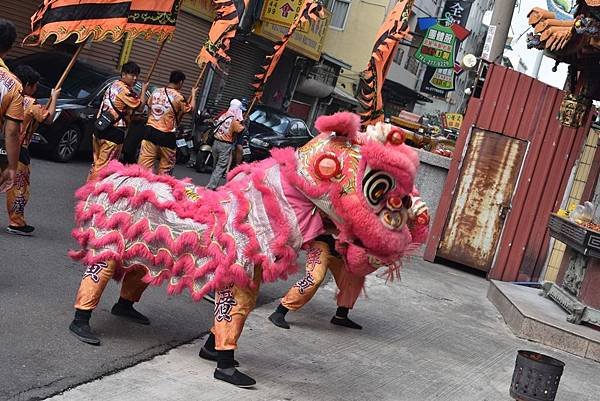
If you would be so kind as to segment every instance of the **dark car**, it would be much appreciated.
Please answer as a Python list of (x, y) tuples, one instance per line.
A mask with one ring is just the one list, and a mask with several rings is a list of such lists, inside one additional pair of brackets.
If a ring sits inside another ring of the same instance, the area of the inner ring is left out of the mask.
[[(53, 123), (49, 125), (41, 124), (32, 139), (31, 150), (35, 153), (44, 156), (48, 156), (57, 161), (66, 162), (72, 159), (79, 150), (91, 154), (93, 125), (105, 91), (119, 77), (116, 73), (82, 61), (77, 61), (62, 87), (60, 97), (57, 103), (57, 110)], [(70, 60), (72, 56), (62, 53), (36, 53), (8, 61), (9, 68), (13, 68), (18, 65), (29, 65), (40, 73), (41, 77), (35, 97), (42, 103), (47, 102), (51, 89), (58, 81)], [(144, 116), (138, 116), (131, 124), (129, 132), (133, 136), (137, 130), (142, 130), (145, 123)], [(142, 85), (138, 82), (134, 88), (139, 94)]]
[(283, 112), (276, 109), (263, 106), (258, 106), (251, 114), (249, 118), (249, 126), (244, 138), (243, 149), (243, 153), (244, 161), (251, 161), (260, 160), (269, 157), (271, 148), (293, 147), (297, 148), (302, 146), (312, 139), (313, 135), (303, 120), (288, 115)]

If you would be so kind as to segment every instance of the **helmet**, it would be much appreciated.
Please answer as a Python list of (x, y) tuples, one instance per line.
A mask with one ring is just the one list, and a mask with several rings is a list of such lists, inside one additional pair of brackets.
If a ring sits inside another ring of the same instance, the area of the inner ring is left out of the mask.
[(248, 99), (245, 97), (241, 99), (242, 106), (242, 110), (245, 111), (247, 111), (249, 103)]

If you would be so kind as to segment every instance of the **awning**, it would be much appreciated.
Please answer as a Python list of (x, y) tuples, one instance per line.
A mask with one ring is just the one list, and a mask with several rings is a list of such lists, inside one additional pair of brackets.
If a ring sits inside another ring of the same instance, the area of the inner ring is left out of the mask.
[(351, 105), (354, 106), (360, 106), (360, 104), (357, 99), (338, 87), (335, 87), (331, 96), (334, 98)]
[(386, 80), (383, 87), (384, 100), (395, 101), (401, 103), (401, 102), (412, 101), (420, 102), (433, 103), (433, 101), (427, 97), (414, 90), (407, 87), (397, 82)]
[(351, 69), (351, 65), (345, 62), (344, 61), (329, 55), (327, 53), (323, 53), (322, 52), (321, 57), (324, 61), (330, 62), (329, 63), (337, 65), (344, 69), (349, 70)]

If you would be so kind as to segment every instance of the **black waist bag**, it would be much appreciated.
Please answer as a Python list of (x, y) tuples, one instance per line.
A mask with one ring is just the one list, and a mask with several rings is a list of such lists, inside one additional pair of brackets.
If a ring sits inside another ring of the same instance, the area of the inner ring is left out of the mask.
[(119, 111), (115, 106), (111, 98), (111, 90), (112, 84), (107, 91), (109, 91), (108, 96), (109, 101), (113, 109), (119, 114), (118, 118), (114, 118), (112, 113), (108, 110), (102, 111), (99, 116), (94, 123), (95, 130), (98, 132), (102, 132), (111, 127), (117, 122), (123, 118), (124, 114)]

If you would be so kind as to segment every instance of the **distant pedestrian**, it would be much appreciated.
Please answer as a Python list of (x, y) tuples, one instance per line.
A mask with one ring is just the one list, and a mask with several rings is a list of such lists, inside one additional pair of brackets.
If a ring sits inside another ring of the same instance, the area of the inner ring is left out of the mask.
[(18, 79), (10, 72), (3, 59), (12, 47), (16, 39), (16, 30), (14, 24), (10, 21), (4, 19), (0, 19), (0, 131), (3, 135), (0, 142), (0, 192), (5, 192), (12, 186), (15, 179), (19, 153), (19, 144), (20, 124), (24, 117), (22, 86)]
[(93, 137), (93, 163), (87, 180), (95, 179), (99, 171), (111, 162), (119, 157), (132, 112), (142, 108), (145, 103), (148, 83), (142, 84), (141, 96), (137, 95), (133, 89), (140, 72), (140, 68), (135, 62), (129, 62), (123, 65), (121, 72), (121, 78), (110, 85), (106, 91), (98, 114)]
[(153, 171), (155, 162), (158, 160), (157, 174), (171, 174), (176, 162), (176, 135), (178, 126), (184, 114), (192, 111), (196, 101), (197, 87), (192, 88), (190, 101), (186, 100), (180, 92), (186, 78), (183, 72), (176, 70), (171, 72), (168, 86), (155, 89), (149, 99), (148, 104), (149, 108), (145, 136), (141, 143), (138, 164)]
[(220, 125), (215, 134), (212, 148), (213, 158), (213, 171), (208, 184), (207, 188), (212, 190), (216, 189), (223, 175), (226, 171), (230, 161), (234, 147), (234, 143), (238, 135), (242, 133), (244, 129), (243, 120), (243, 106), (241, 101), (237, 99), (232, 99), (228, 110), (216, 121)]
[(9, 219), (8, 233), (28, 236), (34, 231), (34, 227), (26, 224), (24, 211), (30, 197), (30, 158), (28, 148), (33, 134), (40, 123), (49, 124), (53, 121), (56, 109), (57, 100), (60, 94), (60, 90), (53, 89), (48, 105), (38, 104), (33, 96), (36, 92), (40, 76), (38, 72), (28, 65), (21, 65), (15, 68), (14, 73), (21, 82), (23, 87), (24, 103), (24, 117), (20, 131), (19, 144), (20, 150), (14, 185), (7, 191), (7, 207)]

